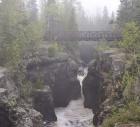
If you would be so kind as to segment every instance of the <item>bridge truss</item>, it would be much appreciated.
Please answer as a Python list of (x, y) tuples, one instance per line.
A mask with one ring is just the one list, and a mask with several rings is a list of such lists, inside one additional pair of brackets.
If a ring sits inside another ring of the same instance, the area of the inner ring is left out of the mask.
[(117, 32), (107, 31), (55, 31), (53, 32), (47, 31), (45, 36), (45, 40), (50, 41), (98, 41), (102, 40), (111, 41), (118, 41), (122, 39), (122, 37), (121, 33)]

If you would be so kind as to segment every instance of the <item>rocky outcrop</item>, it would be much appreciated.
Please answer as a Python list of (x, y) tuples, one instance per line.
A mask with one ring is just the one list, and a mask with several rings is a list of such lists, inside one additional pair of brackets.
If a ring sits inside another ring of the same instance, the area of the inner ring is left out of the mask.
[(91, 60), (95, 58), (97, 54), (97, 50), (95, 48), (95, 44), (96, 46), (95, 42), (93, 43), (89, 42), (91, 43), (85, 42), (83, 42), (79, 44), (80, 54), (81, 60), (86, 64), (88, 64)]
[(96, 111), (97, 109), (95, 108), (98, 108), (101, 102), (100, 98), (101, 98), (102, 89), (103, 88), (102, 83), (103, 85), (103, 79), (100, 73), (100, 72), (97, 71), (95, 66), (93, 66), (97, 63), (93, 63), (95, 64), (91, 66), (89, 66), (88, 73), (87, 77), (84, 79), (83, 84), (83, 93), (85, 98), (84, 105), (84, 106), (88, 108), (92, 108), (94, 107)]
[(93, 124), (97, 126), (97, 125), (101, 124), (103, 120), (111, 111), (112, 106), (115, 104), (118, 106), (122, 105), (118, 102), (122, 101), (120, 100), (122, 97), (122, 91), (120, 82), (122, 75), (124, 71), (124, 67), (125, 63), (124, 64), (125, 59), (125, 55), (116, 49), (111, 49), (113, 50), (110, 50), (99, 53), (98, 57), (89, 64), (89, 68), (88, 69), (89, 71), (87, 76), (83, 82), (83, 89), (85, 100), (85, 107), (91, 108), (93, 110), (94, 116), (93, 120)]
[(52, 94), (50, 88), (49, 88), (45, 90), (39, 90), (39, 89), (34, 91), (33, 96), (33, 104), (35, 109), (41, 113), (44, 117), (44, 121), (56, 121), (57, 119), (57, 118), (54, 111), (54, 104)]
[[(11, 77), (10, 78), (10, 74), (7, 69), (1, 67), (0, 70), (0, 127), (42, 127), (42, 123), (43, 123), (42, 119), (42, 115), (38, 112), (31, 108), (27, 106), (22, 106), (16, 101), (19, 100), (19, 94), (18, 89), (14, 83)], [(26, 105), (25, 103), (24, 105)]]
[(0, 88), (0, 126), (3, 127), (11, 127), (12, 125), (12, 123), (9, 118), (9, 114), (5, 107), (4, 102), (4, 101), (8, 101), (4, 99), (6, 99), (7, 91), (6, 89)]
[(55, 75), (54, 86), (52, 88), (53, 93), (54, 101), (55, 106), (60, 107), (67, 106), (69, 102), (73, 99), (76, 99), (80, 97), (81, 92), (80, 92), (81, 90), (79, 89), (81, 89), (79, 81), (77, 79), (77, 75), (78, 67), (76, 63), (70, 59), (69, 58), (66, 62), (57, 64), (55, 68)]
[(52, 94), (54, 102), (54, 106), (57, 107), (62, 107), (67, 106), (70, 101), (70, 100), (79, 98), (80, 96), (80, 84), (77, 78), (78, 65), (66, 54), (58, 54), (58, 56), (56, 57), (52, 57), (42, 56), (40, 57), (40, 61), (35, 63), (35, 62), (30, 63), (27, 68), (28, 72), (27, 76), (31, 82), (32, 81), (34, 85), (39, 76), (43, 82), (43, 83), (45, 86), (49, 86), (52, 91)]
[(8, 100), (7, 95), (4, 91), (2, 92), (1, 90), (0, 94), (2, 99), (0, 99), (0, 126), (3, 127), (43, 127), (42, 115), (38, 112), (35, 110), (31, 108), (27, 108), (19, 106), (13, 101), (15, 100)]

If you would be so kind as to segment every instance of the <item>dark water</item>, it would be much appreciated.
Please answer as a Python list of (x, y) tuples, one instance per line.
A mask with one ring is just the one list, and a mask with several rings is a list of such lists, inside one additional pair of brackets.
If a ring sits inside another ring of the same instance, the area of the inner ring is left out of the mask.
[[(83, 103), (83, 98), (80, 98), (82, 99), (71, 101), (70, 104), (65, 108), (56, 108), (55, 110), (58, 120), (57, 122), (53, 123), (52, 122), (49, 126), (48, 124), (47, 127), (93, 127), (92, 123), (93, 115), (91, 110), (89, 109), (84, 108)], [(87, 69), (82, 70), (84, 71), (84, 75), (78, 75), (77, 79), (78, 78), (79, 80), (82, 87), (82, 82), (85, 77), (86, 77), (87, 73)], [(82, 91), (81, 92), (82, 94)]]

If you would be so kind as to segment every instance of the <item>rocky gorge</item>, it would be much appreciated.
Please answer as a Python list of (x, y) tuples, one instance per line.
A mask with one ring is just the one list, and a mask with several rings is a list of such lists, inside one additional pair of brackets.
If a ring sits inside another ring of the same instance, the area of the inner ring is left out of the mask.
[[(68, 54), (64, 53), (59, 53), (54, 57), (49, 57), (45, 54), (38, 56), (39, 60), (37, 61), (31, 61), (27, 63), (26, 70), (26, 74), (25, 78), (31, 82), (33, 88), (29, 98), (31, 102), (29, 104), (26, 102), (21, 102), (20, 92), (16, 83), (12, 78), (9, 71), (5, 68), (0, 67), (0, 127), (43, 127), (45, 122), (52, 123), (58, 120), (58, 125), (51, 125), (51, 127), (59, 126), (60, 121), (66, 117), (66, 123), (60, 124), (61, 126), (80, 127), (84, 127), (91, 126), (91, 115), (93, 119), (92, 121), (95, 126), (100, 126), (103, 122), (112, 112), (113, 107), (122, 107), (125, 103), (123, 94), (124, 90), (121, 85), (122, 77), (126, 68), (126, 57), (123, 52), (116, 48), (111, 48), (113, 49), (102, 51), (98, 51), (91, 61), (88, 64), (88, 72), (81, 83), (81, 85), (77, 77), (78, 72), (80, 64), (74, 61)], [(135, 127), (134, 123), (120, 125), (116, 123), (115, 127)], [(138, 82), (135, 86), (135, 93), (139, 95), (139, 88)], [(86, 124), (88, 125), (83, 124), (85, 119), (90, 122)], [(84, 116), (78, 115), (78, 111)], [(87, 114), (88, 120), (86, 119), (85, 114)], [(127, 64), (127, 69), (131, 66)], [(78, 120), (83, 118), (83, 121)], [(75, 112), (77, 114), (75, 117)], [(49, 126), (48, 124), (44, 126)], [(89, 108), (90, 110), (86, 109)], [(93, 113), (93, 115), (90, 114)]]
[(11, 75), (10, 71), (9, 71), (5, 68), (0, 68), (1, 73), (0, 76), (0, 115), (0, 127), (42, 127), (43, 125), (43, 121), (49, 122), (53, 121), (57, 121), (57, 117), (55, 113), (55, 108), (58, 107), (66, 107), (72, 99), (73, 100), (80, 98), (81, 94), (81, 88), (80, 83), (77, 78), (78, 66), (76, 62), (70, 58), (67, 54), (63, 53), (64, 54), (60, 54), (56, 57), (51, 58), (49, 57), (39, 56), (40, 61), (34, 62), (36, 61), (31, 61), (26, 64), (26, 68), (25, 79), (31, 82), (33, 88), (31, 93), (28, 97), (29, 103), (23, 100), (22, 99), (21, 95), (20, 90), (18, 87), (18, 83), (16, 82), (16, 78)]

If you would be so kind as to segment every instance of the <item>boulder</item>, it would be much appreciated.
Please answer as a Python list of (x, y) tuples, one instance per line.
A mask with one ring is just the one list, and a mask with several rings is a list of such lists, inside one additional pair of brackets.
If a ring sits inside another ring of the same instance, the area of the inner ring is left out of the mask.
[(27, 67), (28, 72), (27, 74), (27, 78), (35, 84), (35, 83), (39, 76), (40, 76), (42, 81), (45, 86), (49, 86), (51, 89), (55, 107), (63, 107), (67, 106), (69, 102), (73, 99), (76, 99), (80, 97), (81, 95), (81, 89), (79, 81), (77, 79), (78, 66), (75, 61), (71, 59), (68, 55), (61, 55), (63, 54), (57, 56), (52, 58), (50, 58), (46, 56), (40, 57), (41, 60), (38, 62), (31, 62)]
[(80, 83), (77, 78), (78, 67), (75, 62), (70, 59), (70, 60), (67, 61), (67, 62), (56, 65), (58, 66), (54, 69), (56, 69), (55, 74), (54, 86), (52, 88), (54, 100), (54, 103), (56, 107), (63, 107), (67, 106), (69, 102), (73, 99), (78, 99), (80, 96), (81, 92), (81, 88)]
[(101, 74), (100, 73), (97, 68), (98, 68), (97, 62), (95, 61), (94, 61), (90, 63), (88, 70), (89, 70), (86, 78), (84, 79), (83, 84), (83, 88), (84, 102), (84, 106), (87, 108), (91, 108), (93, 111), (94, 116), (93, 120), (93, 124), (96, 126), (97, 126), (99, 122), (99, 118), (98, 117), (101, 111), (101, 105), (104, 97), (103, 84), (103, 78)]
[(102, 78), (100, 73), (96, 70), (96, 67), (92, 66), (91, 68), (91, 66), (87, 69), (89, 70), (86, 78), (84, 79), (83, 84), (83, 89), (84, 99), (85, 97), (84, 103), (85, 107), (90, 108), (94, 108), (96, 111), (98, 107), (99, 108), (101, 101), (101, 99), (100, 99), (102, 95), (101, 96), (103, 86), (102, 88), (102, 86), (103, 78)]
[(7, 94), (8, 96), (7, 91), (8, 90), (1, 88), (0, 89), (0, 127), (11, 127), (13, 125), (9, 118), (9, 113), (5, 106), (5, 101), (7, 104), (8, 101)]
[(13, 101), (12, 103), (12, 100), (8, 100), (8, 99), (4, 92), (3, 91), (3, 95), (2, 92), (0, 92), (1, 98), (3, 98), (3, 100), (0, 99), (0, 127), (43, 127), (42, 115), (38, 112), (35, 110), (31, 108), (21, 107), (17, 105), (19, 104), (14, 104), (15, 102)]
[(57, 119), (57, 118), (54, 111), (54, 104), (52, 94), (50, 89), (43, 90), (37, 89), (39, 90), (35, 90), (33, 94), (33, 102), (34, 108), (38, 111), (43, 115), (44, 121), (56, 121)]
[(17, 121), (14, 121), (14, 126), (19, 127), (43, 127), (42, 115), (40, 113), (33, 109), (29, 109), (27, 108), (25, 109), (20, 107), (16, 107), (12, 112), (11, 115), (12, 113), (12, 117)]
[(91, 44), (90, 42), (89, 45), (86, 41), (86, 43), (82, 42), (82, 44), (81, 42), (79, 46), (80, 52), (80, 56), (82, 61), (86, 64), (88, 64), (92, 59), (96, 58), (97, 54), (97, 50), (95, 49), (95, 45), (94, 44), (96, 43)]
[(0, 127), (42, 127), (42, 123), (43, 123), (42, 119), (42, 115), (38, 112), (31, 108), (30, 108), (25, 104), (23, 104), (27, 106), (20, 106), (20, 104), (16, 101), (20, 98), (18, 89), (15, 84), (11, 77), (11, 76), (8, 70), (4, 68), (0, 67)]

